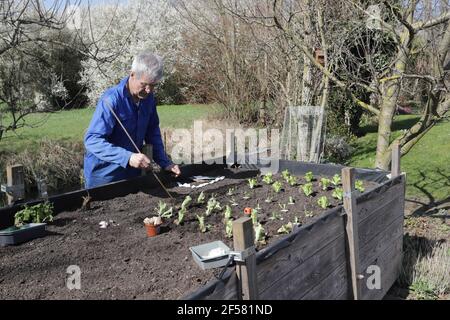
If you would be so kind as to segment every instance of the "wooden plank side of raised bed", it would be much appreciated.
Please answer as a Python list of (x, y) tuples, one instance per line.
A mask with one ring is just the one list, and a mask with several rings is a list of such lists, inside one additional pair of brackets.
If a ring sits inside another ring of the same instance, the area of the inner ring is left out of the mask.
[[(386, 228), (390, 225), (396, 220), (403, 217), (404, 213), (403, 214), (404, 198), (402, 197), (398, 197), (386, 203), (380, 205), (380, 207), (372, 213), (368, 219), (366, 219), (359, 224), (359, 231), (360, 229), (359, 238), (360, 246), (364, 246), (374, 238), (380, 233), (385, 233)], [(389, 243), (385, 244), (389, 246)]]
[(345, 262), (339, 266), (330, 274), (324, 279), (316, 284), (310, 291), (306, 292), (299, 292), (291, 298), (297, 300), (345, 300), (350, 298), (349, 291), (348, 268), (348, 264)]
[[(363, 195), (356, 198), (357, 209), (358, 215), (358, 221), (362, 222), (370, 217), (378, 208), (386, 203), (390, 202), (395, 199), (404, 198), (405, 181), (404, 176), (399, 176), (374, 189), (368, 193)], [(390, 184), (390, 186), (386, 186)]]
[[(379, 233), (370, 241), (363, 246), (362, 246), (360, 251), (361, 257), (361, 265), (369, 265), (369, 262), (376, 258), (381, 256), (388, 248), (392, 246), (396, 239), (403, 235), (403, 217), (398, 218), (384, 229), (384, 231)], [(398, 253), (401, 254), (401, 251)]]
[[(314, 288), (316, 284), (327, 278), (333, 271), (346, 262), (345, 235), (341, 234), (340, 236), (307, 259), (303, 261), (292, 261), (295, 268), (272, 284), (272, 286), (260, 291), (260, 299), (273, 299), (280, 300), (293, 299)], [(333, 297), (339, 292), (330, 292), (330, 296)], [(287, 260), (293, 256), (286, 256)], [(336, 288), (337, 291), (341, 288)], [(330, 290), (331, 288), (326, 289)]]
[[(257, 267), (258, 277), (258, 285), (260, 293), (264, 293), (270, 288), (278, 285), (280, 280), (287, 283), (289, 278), (295, 278), (298, 270), (309, 258), (319, 259), (320, 255), (316, 258), (315, 255), (323, 249), (331, 245), (334, 249), (338, 248), (341, 251), (343, 247), (335, 244), (337, 238), (341, 239), (345, 234), (344, 219), (339, 214), (335, 214), (324, 221), (320, 219), (314, 222), (310, 229), (306, 229), (300, 230), (294, 241), (288, 246), (276, 252), (269, 258), (259, 263)], [(328, 267), (319, 261), (317, 268)], [(343, 252), (334, 252), (337, 257)], [(321, 277), (325, 277), (328, 275), (321, 273)], [(266, 294), (262, 298), (269, 298)], [(287, 278), (285, 276), (289, 274)]]
[(381, 285), (380, 289), (374, 288), (369, 288), (369, 283), (373, 285), (373, 281), (375, 274), (373, 270), (370, 275), (366, 274), (362, 288), (362, 299), (367, 300), (378, 300), (383, 298), (398, 277), (401, 268), (402, 256), (403, 234), (392, 241), (391, 244), (380, 256), (374, 257), (370, 260), (366, 261), (362, 266), (364, 270), (368, 270), (369, 266), (374, 266), (379, 268), (380, 272), (380, 280)]

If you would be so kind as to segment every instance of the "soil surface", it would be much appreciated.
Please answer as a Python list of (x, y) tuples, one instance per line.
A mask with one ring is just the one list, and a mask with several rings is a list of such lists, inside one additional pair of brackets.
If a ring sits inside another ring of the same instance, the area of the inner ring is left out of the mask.
[[(325, 211), (317, 203), (318, 199), (325, 195), (330, 203), (329, 209), (342, 203), (332, 197), (334, 186), (323, 191), (319, 183), (321, 176), (314, 177), (313, 186), (314, 194), (307, 198), (299, 186), (306, 183), (304, 177), (298, 177), (298, 186), (291, 186), (278, 174), (273, 179), (282, 183), (282, 191), (276, 193), (271, 186), (263, 182), (261, 176), (257, 176), (257, 187), (251, 190), (247, 181), (248, 173), (237, 174), (230, 169), (218, 172), (208, 172), (208, 175), (227, 177), (223, 180), (199, 189), (175, 187), (169, 189), (175, 199), (171, 200), (157, 188), (106, 201), (93, 201), (89, 210), (70, 211), (59, 213), (47, 227), (47, 236), (17, 246), (0, 247), (0, 299), (179, 299), (197, 290), (218, 275), (223, 268), (203, 270), (193, 260), (189, 247), (217, 240), (221, 240), (232, 249), (232, 239), (226, 237), (223, 211), (226, 205), (230, 205), (234, 219), (243, 216), (244, 207), (259, 208), (258, 220), (265, 229), (266, 235), (264, 242), (258, 242), (257, 249), (286, 235), (277, 232), (280, 227), (290, 222), (306, 223)], [(154, 216), (160, 200), (174, 207), (174, 215), (161, 226), (161, 234), (155, 237), (147, 237), (143, 222), (144, 218)], [(206, 232), (200, 232), (196, 215), (205, 215), (206, 204), (196, 204), (200, 191), (204, 191), (207, 200), (214, 194), (222, 208), (204, 218), (210, 229)], [(188, 193), (193, 198), (183, 225), (174, 224), (181, 203)], [(81, 288), (69, 290), (66, 282), (74, 277), (68, 271), (68, 266), (79, 266), (81, 273)], [(366, 192), (378, 184), (364, 181)], [(110, 225), (103, 230), (98, 224), (106, 220)], [(290, 196), (295, 204), (288, 204)], [(264, 202), (268, 198), (272, 198), (272, 202)]]

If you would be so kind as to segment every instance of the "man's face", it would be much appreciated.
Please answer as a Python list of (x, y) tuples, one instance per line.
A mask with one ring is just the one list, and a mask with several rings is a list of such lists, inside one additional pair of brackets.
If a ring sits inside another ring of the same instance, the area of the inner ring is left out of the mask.
[(149, 77), (144, 75), (140, 77), (136, 74), (133, 71), (130, 76), (130, 93), (135, 97), (140, 98), (138, 99), (143, 99), (147, 98), (149, 94), (153, 92), (155, 87), (156, 87), (157, 82), (152, 81)]

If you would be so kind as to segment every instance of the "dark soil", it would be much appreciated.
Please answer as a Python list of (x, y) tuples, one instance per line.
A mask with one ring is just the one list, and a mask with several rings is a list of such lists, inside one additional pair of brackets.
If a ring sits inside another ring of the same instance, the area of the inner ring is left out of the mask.
[[(211, 227), (205, 234), (200, 232), (196, 214), (204, 214), (207, 206), (194, 204), (201, 190), (176, 187), (170, 190), (177, 197), (174, 201), (154, 195), (162, 195), (160, 190), (150, 190), (111, 200), (91, 203), (91, 209), (59, 213), (47, 227), (48, 236), (17, 246), (0, 248), (0, 299), (178, 299), (197, 290), (220, 273), (221, 268), (204, 271), (194, 262), (189, 247), (217, 240), (221, 240), (232, 248), (232, 239), (226, 238), (222, 210), (206, 216), (206, 223)], [(258, 177), (258, 187), (251, 190), (245, 178), (226, 179), (203, 188), (207, 201), (213, 192), (223, 208), (234, 199), (238, 206), (231, 206), (234, 218), (242, 217), (244, 208), (260, 206), (258, 218), (267, 233), (266, 244), (285, 236), (276, 232), (281, 226), (297, 218), (300, 224), (304, 224), (325, 211), (316, 203), (320, 196), (326, 195), (331, 204), (329, 209), (341, 203), (331, 196), (333, 189), (323, 191), (319, 185), (320, 176), (313, 182), (315, 194), (307, 198), (298, 186), (290, 187), (280, 175), (274, 175), (275, 180), (283, 183), (283, 190), (277, 194)], [(194, 198), (183, 225), (174, 224), (178, 210), (174, 210), (174, 216), (161, 227), (162, 234), (152, 238), (147, 237), (143, 222), (143, 218), (153, 216), (160, 199), (177, 208), (188, 193)], [(81, 289), (70, 290), (65, 286), (69, 275), (66, 271), (72, 264), (81, 268)], [(99, 228), (99, 221), (114, 221), (105, 229)], [(365, 182), (366, 190), (376, 187), (375, 183)], [(279, 213), (282, 219), (270, 220), (274, 212)], [(233, 196), (226, 195), (230, 187), (235, 187)], [(286, 204), (287, 212), (280, 212), (280, 205)], [(295, 204), (288, 205), (289, 196), (293, 197)], [(298, 177), (299, 184), (305, 184), (304, 177)], [(270, 204), (264, 201), (269, 196), (274, 198)], [(229, 174), (216, 171), (215, 176)], [(250, 195), (250, 199), (243, 199), (244, 194)], [(259, 242), (258, 249), (264, 245)]]

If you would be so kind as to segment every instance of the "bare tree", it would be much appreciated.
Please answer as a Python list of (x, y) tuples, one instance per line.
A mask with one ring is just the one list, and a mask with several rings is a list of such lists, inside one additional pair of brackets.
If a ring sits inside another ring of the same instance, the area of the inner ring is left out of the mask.
[[(80, 24), (89, 25), (89, 6), (85, 7), (80, 12), (80, 1), (56, 0), (50, 2), (39, 0), (1, 0), (0, 6), (0, 140), (6, 131), (13, 130), (27, 125), (25, 117), (32, 113), (54, 111), (53, 105), (57, 102), (63, 103), (62, 108), (69, 102), (66, 87), (61, 75), (56, 73), (51, 61), (51, 51), (55, 48), (67, 48), (84, 57), (88, 57), (96, 61), (99, 66), (105, 62), (114, 60), (120, 53), (127, 40), (127, 33), (123, 37), (123, 41), (100, 51), (97, 44), (104, 35), (110, 32), (112, 24), (103, 34), (96, 37), (83, 35), (88, 28), (68, 28), (76, 13), (85, 13), (79, 18), (85, 20)], [(108, 54), (100, 54), (107, 50)], [(63, 63), (71, 63), (71, 61), (64, 61)]]

